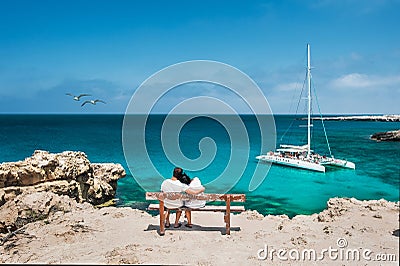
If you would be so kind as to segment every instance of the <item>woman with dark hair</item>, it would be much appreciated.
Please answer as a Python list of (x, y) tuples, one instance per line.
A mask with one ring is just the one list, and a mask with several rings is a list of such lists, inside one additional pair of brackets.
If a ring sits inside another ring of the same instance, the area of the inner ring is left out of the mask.
[(179, 178), (178, 176), (179, 181), (182, 183), (187, 184), (185, 185), (190, 185), (191, 181), (190, 177), (186, 175), (187, 174), (183, 172), (183, 174), (182, 172)]
[[(191, 188), (180, 180), (187, 180), (182, 176), (184, 176), (182, 168), (176, 166), (173, 171), (173, 176), (169, 179), (164, 180), (161, 186), (161, 192), (185, 192), (189, 194), (198, 194), (204, 191), (206, 189), (203, 187), (196, 189)], [(182, 207), (185, 203), (181, 200), (173, 200), (165, 199), (164, 202), (166, 209), (167, 207), (166, 220), (166, 227), (170, 227), (169, 217), (170, 213), (170, 209)], [(177, 209), (176, 213), (176, 217), (175, 221), (174, 228), (177, 228), (181, 226), (179, 220), (181, 215), (181, 211)], [(189, 222), (184, 226), (192, 227), (191, 218), (191, 211), (185, 211), (186, 216)], [(188, 178), (186, 174), (184, 175)], [(190, 183), (190, 177), (189, 180)]]

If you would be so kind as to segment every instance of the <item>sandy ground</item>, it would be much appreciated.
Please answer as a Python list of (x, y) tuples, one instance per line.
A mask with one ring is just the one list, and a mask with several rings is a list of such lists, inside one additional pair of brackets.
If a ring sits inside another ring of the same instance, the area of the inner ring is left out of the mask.
[[(167, 228), (165, 236), (158, 235), (159, 223), (158, 216), (152, 216), (146, 212), (134, 209), (109, 207), (100, 209), (88, 208), (67, 213), (57, 212), (51, 218), (26, 225), (25, 231), (11, 238), (0, 247), (0, 263), (24, 263), (69, 264), (73, 263), (94, 264), (152, 264), (207, 265), (309, 265), (317, 264), (332, 265), (399, 265), (399, 204), (382, 200), (378, 201), (359, 201), (355, 199), (335, 199), (328, 201), (328, 208), (321, 213), (308, 216), (299, 215), (291, 219), (285, 216), (263, 216), (253, 211), (247, 211), (239, 215), (231, 215), (232, 235), (224, 235), (225, 230), (222, 213), (213, 213), (193, 212), (194, 227), (190, 229), (183, 226), (179, 228)], [(180, 217), (183, 224), (185, 217)], [(175, 217), (171, 215), (171, 223)]]

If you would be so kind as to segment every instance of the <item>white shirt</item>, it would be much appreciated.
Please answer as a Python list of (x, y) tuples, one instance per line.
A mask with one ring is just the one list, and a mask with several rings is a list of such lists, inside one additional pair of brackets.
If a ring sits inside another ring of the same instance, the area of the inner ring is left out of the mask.
[[(190, 201), (185, 201), (184, 204), (186, 207), (195, 208), (201, 208), (205, 206), (206, 202), (205, 200), (188, 200)], [(198, 177), (194, 177), (189, 185), (189, 188), (196, 190), (202, 189), (203, 187), (199, 178)], [(202, 194), (201, 192), (200, 195)]]
[[(185, 192), (189, 187), (188, 185), (181, 183), (179, 180), (165, 179), (161, 185), (161, 191), (164, 192)], [(184, 204), (182, 200), (170, 200), (166, 199), (165, 198), (164, 203), (167, 208), (178, 208), (182, 206)]]

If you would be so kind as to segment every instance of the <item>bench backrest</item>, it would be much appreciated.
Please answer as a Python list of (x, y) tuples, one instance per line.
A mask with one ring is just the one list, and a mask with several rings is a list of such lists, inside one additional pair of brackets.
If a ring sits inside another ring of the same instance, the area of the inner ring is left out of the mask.
[(246, 199), (245, 194), (216, 194), (206, 193), (198, 195), (192, 195), (184, 193), (176, 192), (146, 192), (146, 200), (160, 200), (162, 201), (166, 199), (175, 200), (189, 200), (193, 199), (211, 201), (220, 201), (241, 202), (245, 202)]

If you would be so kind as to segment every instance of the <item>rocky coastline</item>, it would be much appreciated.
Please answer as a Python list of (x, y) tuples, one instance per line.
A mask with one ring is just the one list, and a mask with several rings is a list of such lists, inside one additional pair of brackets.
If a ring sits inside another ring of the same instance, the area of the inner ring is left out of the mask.
[[(0, 164), (0, 206), (1, 210), (0, 233), (5, 233), (10, 230), (16, 230), (28, 223), (33, 221), (45, 219), (53, 210), (67, 210), (66, 206), (72, 206), (74, 202), (78, 203), (82, 203), (86, 202), (93, 205), (102, 204), (114, 198), (116, 192), (118, 179), (122, 178), (127, 174), (121, 164), (107, 163), (91, 163), (84, 152), (66, 151), (59, 153), (49, 153), (48, 151), (36, 150), (32, 156), (21, 161), (13, 162), (7, 162)], [(20, 209), (12, 205), (18, 203), (18, 197), (34, 199), (41, 195), (46, 195), (43, 200), (47, 200), (42, 207), (39, 202), (35, 202), (39, 205), (34, 207), (34, 201), (28, 207)], [(58, 199), (59, 205), (50, 204), (54, 198), (53, 194), (66, 197), (62, 200)], [(10, 210), (19, 210), (17, 213), (7, 214)], [(50, 194), (39, 194), (41, 193), (52, 193)]]
[[(231, 217), (232, 235), (224, 235), (223, 213), (193, 212), (194, 227), (168, 228), (164, 237), (158, 236), (159, 217), (140, 210), (124, 207), (108, 207), (98, 208), (94, 206), (114, 198), (117, 180), (125, 176), (125, 171), (120, 164), (91, 164), (84, 153), (67, 151), (56, 155), (45, 151), (36, 151), (32, 156), (22, 161), (0, 164), (0, 263), (81, 264), (174, 264), (197, 265), (261, 265), (270, 264), (275, 265), (312, 264), (316, 261), (296, 261), (292, 259), (280, 260), (276, 257), (260, 257), (261, 252), (265, 251), (266, 245), (271, 248), (289, 250), (319, 250), (330, 247), (339, 248), (339, 240), (347, 244), (341, 248), (362, 249), (369, 249), (390, 259), (388, 265), (398, 265), (399, 243), (399, 202), (390, 202), (383, 199), (379, 200), (362, 201), (352, 198), (333, 198), (328, 200), (326, 209), (319, 213), (308, 215), (297, 215), (291, 219), (285, 215), (272, 215), (264, 216), (252, 210)], [(364, 257), (356, 261), (338, 261), (343, 264), (350, 265), (370, 264)], [(327, 256), (320, 261), (325, 265), (337, 265), (337, 261)]]
[(378, 141), (400, 141), (400, 129), (398, 130), (383, 132), (379, 132), (372, 135), (371, 135), (370, 139)]
[[(188, 265), (284, 265), (321, 263), (325, 265), (338, 265), (337, 259), (327, 256), (317, 261), (310, 260), (301, 261), (290, 258), (280, 260), (272, 254), (261, 254), (266, 247), (290, 251), (315, 250), (320, 258), (322, 248), (336, 248), (340, 247), (352, 250), (369, 249), (375, 254), (384, 254), (388, 260), (385, 265), (398, 265), (399, 243), (399, 203), (378, 200), (362, 201), (352, 198), (332, 198), (327, 203), (327, 209), (317, 214), (296, 216), (291, 219), (284, 215), (272, 215), (264, 216), (254, 211), (249, 210), (239, 215), (232, 215), (231, 220), (232, 232), (230, 236), (224, 235), (223, 213), (213, 213), (193, 212), (194, 228), (168, 228), (164, 237), (157, 234), (159, 218), (142, 211), (130, 208), (111, 207), (97, 208), (87, 202), (79, 203), (67, 196), (58, 195), (52, 192), (34, 192), (22, 194), (0, 207), (0, 217), (6, 220), (10, 228), (14, 223), (21, 227), (9, 233), (0, 233), (0, 263), (81, 264), (134, 264), (169, 265), (173, 264)], [(374, 257), (369, 252), (369, 257), (338, 262), (347, 265), (372, 265), (370, 259)], [(196, 252), (192, 249), (196, 244)]]
[[(392, 114), (394, 115), (364, 115), (344, 116), (337, 116), (317, 117), (313, 117), (312, 119), (316, 120), (333, 121), (371, 121), (392, 122), (400, 122), (400, 115), (396, 115)], [(302, 118), (305, 119), (307, 118)]]

